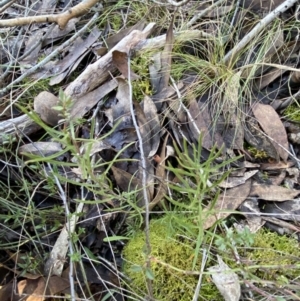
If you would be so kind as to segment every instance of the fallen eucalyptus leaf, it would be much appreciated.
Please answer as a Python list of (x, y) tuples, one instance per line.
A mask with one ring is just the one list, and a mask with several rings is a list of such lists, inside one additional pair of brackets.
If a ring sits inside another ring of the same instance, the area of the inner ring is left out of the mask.
[(223, 262), (222, 258), (218, 255), (217, 256), (219, 265), (213, 266), (207, 269), (211, 272), (212, 272), (212, 280), (213, 282), (217, 287), (219, 291), (224, 298), (225, 301), (238, 301), (240, 298), (241, 294), (241, 290), (238, 276)]
[(286, 162), (288, 158), (288, 154), (287, 150), (289, 149), (289, 145), (286, 131), (284, 126), (280, 118), (275, 110), (270, 105), (266, 105), (257, 103), (251, 107), (254, 115), (258, 121), (263, 130), (267, 134), (280, 157)]
[[(207, 229), (214, 225), (218, 220), (226, 218), (228, 216), (241, 205), (241, 204), (248, 196), (250, 192), (252, 183), (251, 178), (243, 184), (237, 187), (232, 188), (224, 191), (218, 198), (213, 207), (214, 208), (208, 208), (203, 211), (203, 220), (204, 218), (203, 229)], [(215, 214), (212, 213), (215, 212)]]
[(268, 201), (275, 201), (280, 202), (294, 199), (296, 196), (300, 194), (300, 190), (291, 189), (280, 186), (274, 185), (268, 185), (255, 183), (252, 186), (249, 196), (256, 196), (261, 199)]
[(26, 156), (26, 154), (30, 154), (47, 157), (56, 153), (60, 152), (64, 151), (63, 150), (60, 143), (54, 142), (33, 142), (35, 143), (31, 143), (24, 145), (20, 146), (19, 150), (18, 148), (18, 153), (22, 155)]
[(243, 173), (245, 174), (241, 177), (229, 177), (225, 179), (225, 180), (218, 184), (219, 187), (226, 188), (232, 188), (240, 185), (243, 184), (250, 178), (258, 172), (258, 170), (253, 170), (251, 171)]

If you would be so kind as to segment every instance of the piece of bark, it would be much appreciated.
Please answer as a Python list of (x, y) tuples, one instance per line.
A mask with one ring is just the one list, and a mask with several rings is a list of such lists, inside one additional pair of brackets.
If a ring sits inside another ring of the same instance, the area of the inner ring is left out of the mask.
[(0, 145), (5, 143), (11, 139), (17, 136), (21, 137), (25, 135), (29, 135), (39, 130), (41, 127), (33, 121), (30, 117), (26, 115), (23, 115), (16, 118), (9, 119), (4, 121), (0, 122)]
[(144, 31), (134, 30), (127, 36), (123, 39), (105, 55), (98, 60), (94, 63), (89, 65), (65, 90), (65, 94), (71, 97), (75, 101), (80, 97), (93, 90), (99, 86), (111, 76), (117, 69), (112, 62), (112, 53), (116, 50), (130, 54), (139, 43), (145, 42), (146, 37), (150, 34), (154, 26), (154, 23), (150, 23)]

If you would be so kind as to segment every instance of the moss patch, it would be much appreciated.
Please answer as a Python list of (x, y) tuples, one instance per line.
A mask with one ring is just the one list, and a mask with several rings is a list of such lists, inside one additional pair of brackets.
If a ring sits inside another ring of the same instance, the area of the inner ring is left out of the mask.
[(298, 104), (296, 103), (292, 103), (294, 104), (289, 105), (284, 111), (283, 115), (288, 119), (292, 121), (300, 123), (300, 108)]
[(255, 265), (255, 268), (251, 268), (251, 273), (264, 280), (276, 281), (280, 280), (283, 276), (287, 279), (293, 279), (299, 276), (300, 249), (298, 241), (296, 239), (283, 235), (283, 236), (265, 229), (263, 229), (256, 233), (253, 246), (245, 251), (244, 256), (246, 257), (250, 267)]
[[(169, 221), (165, 218), (157, 220), (152, 220), (150, 224), (150, 237), (152, 250), (151, 254), (153, 259), (151, 262), (151, 268), (154, 275), (153, 287), (154, 289), (154, 297), (159, 300), (188, 301), (192, 300), (199, 277), (198, 275), (189, 275), (188, 272), (193, 270), (193, 259), (195, 254), (195, 250), (192, 242), (179, 239), (176, 235), (176, 229), (171, 227)], [(143, 231), (138, 231), (134, 237), (130, 241), (125, 248), (123, 253), (126, 263), (124, 268), (126, 273), (132, 280), (131, 284), (136, 290), (137, 288), (146, 294), (146, 277), (144, 271), (137, 272), (133, 270), (133, 266), (144, 266), (145, 262), (145, 254), (143, 251), (145, 247), (145, 236)], [(208, 276), (203, 275), (201, 290), (200, 294), (202, 299), (220, 301), (223, 299), (212, 282), (210, 280)], [(197, 261), (194, 271), (200, 271), (201, 261), (201, 254)]]

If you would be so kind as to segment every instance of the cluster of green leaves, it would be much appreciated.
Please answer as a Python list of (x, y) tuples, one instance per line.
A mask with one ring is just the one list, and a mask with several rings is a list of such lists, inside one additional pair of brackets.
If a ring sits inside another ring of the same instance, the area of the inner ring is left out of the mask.
[[(178, 164), (177, 168), (169, 165), (167, 168), (168, 171), (173, 173), (179, 181), (178, 185), (170, 183), (169, 186), (172, 191), (176, 192), (176, 199), (171, 195), (165, 196), (172, 205), (174, 205), (174, 211), (189, 212), (182, 221), (178, 219), (177, 229), (181, 229), (190, 234), (196, 234), (195, 239), (196, 243), (195, 256), (193, 260), (194, 265), (197, 259), (197, 255), (203, 242), (204, 234), (203, 224), (205, 220), (204, 216), (208, 217), (210, 212), (202, 213), (209, 201), (212, 205), (217, 200), (220, 191), (217, 185), (221, 182), (228, 176), (230, 170), (226, 170), (230, 163), (237, 159), (224, 160), (222, 163), (216, 163), (216, 159), (220, 157), (222, 151), (215, 148), (212, 149), (208, 158), (204, 162), (202, 159), (202, 140), (196, 145), (189, 145), (184, 141), (182, 150), (175, 146), (176, 153)], [(209, 181), (213, 177), (215, 178), (213, 182)], [(210, 205), (211, 209), (214, 207)]]
[(217, 246), (218, 250), (222, 251), (231, 250), (234, 243), (234, 246), (245, 247), (250, 247), (253, 245), (254, 241), (255, 234), (251, 233), (248, 227), (245, 227), (242, 231), (238, 231), (231, 228), (227, 230), (225, 235), (218, 235), (214, 241), (215, 245)]

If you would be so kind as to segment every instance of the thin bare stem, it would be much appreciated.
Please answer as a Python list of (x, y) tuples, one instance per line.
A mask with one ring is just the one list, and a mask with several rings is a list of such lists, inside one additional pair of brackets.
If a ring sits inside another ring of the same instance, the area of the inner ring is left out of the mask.
[(197, 301), (199, 299), (199, 295), (201, 287), (202, 280), (205, 264), (205, 263), (207, 259), (206, 249), (203, 250), (203, 251), (201, 267), (197, 285), (195, 291), (193, 298), (193, 301)]
[[(142, 167), (142, 182), (143, 194), (145, 206), (145, 229), (146, 251), (146, 267), (150, 270), (151, 264), (150, 256), (151, 252), (150, 231), (149, 219), (150, 215), (149, 205), (150, 201), (148, 198), (147, 187), (147, 178), (146, 171), (147, 165), (143, 145), (143, 141), (141, 133), (135, 115), (133, 106), (133, 102), (132, 87), (130, 73), (130, 57), (128, 54), (128, 78), (129, 92), (130, 110), (133, 121), (134, 126), (137, 134), (140, 150), (141, 159)], [(147, 278), (147, 287), (149, 296), (152, 301), (153, 299), (153, 290), (152, 283), (151, 279)]]

